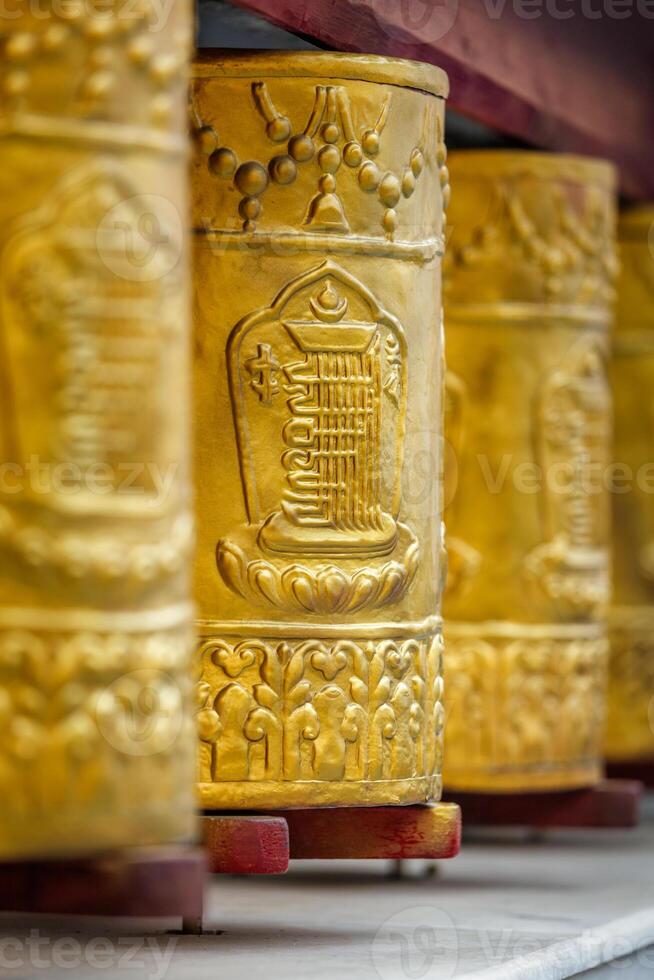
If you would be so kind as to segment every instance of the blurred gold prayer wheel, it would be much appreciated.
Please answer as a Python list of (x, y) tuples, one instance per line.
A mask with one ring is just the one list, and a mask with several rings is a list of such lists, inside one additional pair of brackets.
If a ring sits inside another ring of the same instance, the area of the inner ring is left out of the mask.
[(445, 782), (446, 788), (497, 793), (589, 786), (601, 776), (607, 648), (605, 619), (609, 585), (608, 494), (603, 479), (609, 458), (610, 394), (605, 372), (614, 270), (614, 176), (610, 165), (578, 158), (522, 152), (469, 151), (451, 155), (451, 177), (455, 192), (448, 218), (448, 248), (444, 271), (447, 373), (446, 388), (446, 437), (450, 442), (446, 478), (449, 575), (444, 602), (446, 718)]
[(0, 30), (1, 127), (0, 207), (2, 370), (0, 509), (0, 858), (67, 856), (189, 838), (193, 829), (193, 714), (189, 703), (193, 621), (189, 577), (193, 529), (189, 501), (189, 399), (185, 173), (187, 164), (186, 75), (192, 18), (185, 2), (169, 7), (166, 24), (158, 24), (156, 4), (138, 3), (126, 15), (122, 6), (16, 5)]
[(642, 206), (624, 214), (618, 226), (621, 268), (618, 284), (618, 300), (611, 369), (615, 418), (614, 429), (614, 458), (619, 469), (613, 495), (613, 599), (609, 618), (611, 650), (610, 662), (607, 755), (611, 761), (629, 762), (654, 759), (654, 503), (654, 419), (651, 396), (654, 368), (654, 206)]
[(440, 264), (447, 179), (442, 123), (447, 77), (432, 66), (365, 56), (277, 53), (252, 55), (209, 53), (195, 65), (190, 106), (198, 145), (192, 175), (195, 239), (195, 453), (199, 536), (196, 569), (196, 597), (200, 615), (199, 792), (203, 806), (236, 808), (409, 803), (437, 798), (440, 790), (442, 706), (440, 594), (443, 569), (439, 504), (441, 382)]

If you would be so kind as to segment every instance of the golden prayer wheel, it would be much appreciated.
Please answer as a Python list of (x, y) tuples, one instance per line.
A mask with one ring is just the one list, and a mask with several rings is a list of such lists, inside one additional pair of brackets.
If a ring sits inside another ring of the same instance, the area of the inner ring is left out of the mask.
[(437, 799), (440, 790), (442, 706), (440, 593), (443, 564), (439, 506), (441, 375), (440, 261), (447, 182), (442, 126), (447, 77), (434, 67), (384, 58), (320, 53), (225, 54), (208, 52), (195, 66), (190, 105), (198, 144), (192, 175), (194, 217), (195, 441), (198, 535), (195, 587), (200, 619), (199, 792), (203, 806), (236, 808), (405, 803)]
[(616, 477), (613, 495), (613, 600), (609, 617), (611, 650), (610, 660), (607, 753), (610, 760), (628, 762), (654, 758), (654, 507), (652, 503), (654, 488), (654, 416), (650, 399), (654, 374), (654, 206), (641, 206), (623, 216), (618, 226), (621, 266), (618, 288), (618, 300), (611, 369), (615, 417), (614, 436), (614, 458), (616, 462)]
[(446, 706), (445, 786), (457, 790), (499, 792), (560, 789), (590, 785), (601, 775), (607, 648), (605, 619), (609, 585), (608, 494), (603, 479), (609, 458), (610, 394), (605, 370), (614, 272), (614, 173), (609, 165), (596, 161), (526, 152), (469, 151), (451, 155), (451, 174), (455, 192), (448, 220), (448, 250), (444, 270), (446, 334), (446, 437), (450, 443), (445, 482), (449, 577), (444, 601)]
[(189, 577), (193, 526), (188, 492), (189, 397), (185, 190), (187, 158), (185, 83), (192, 15), (184, 2), (167, 8), (165, 23), (155, 2), (140, 0), (128, 10), (121, 4), (16, 5), (0, 26), (1, 143), (0, 194), (2, 397), (0, 488), (0, 763), (0, 858), (78, 854), (190, 837), (193, 827), (193, 714), (189, 703), (193, 621)]

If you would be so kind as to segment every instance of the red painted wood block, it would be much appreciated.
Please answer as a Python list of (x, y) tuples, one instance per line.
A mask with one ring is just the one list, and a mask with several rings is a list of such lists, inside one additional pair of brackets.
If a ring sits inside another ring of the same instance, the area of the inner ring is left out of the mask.
[(606, 158), (618, 164), (623, 193), (644, 198), (654, 196), (654, 142), (651, 137), (654, 114), (648, 80), (654, 53), (654, 33), (650, 17), (642, 17), (634, 3), (630, 13), (613, 16), (585, 16), (582, 5), (569, 4), (561, 17), (551, 14), (544, 3), (539, 11), (524, 12), (520, 3), (490, 4), (472, 0), (271, 0), (231, 0), (237, 4), (292, 32), (301, 34), (331, 49), (397, 56), (436, 64), (449, 74), (451, 87), (449, 105), (501, 132), (517, 136), (538, 147), (558, 152), (573, 152)]
[(356, 859), (370, 858), (391, 859), (414, 858), (438, 859), (454, 857), (459, 851), (461, 835), (461, 814), (458, 805), (440, 804), (417, 806), (351, 807), (295, 810), (284, 811), (283, 815), (289, 828), (291, 858), (312, 859)]
[(593, 787), (573, 791), (517, 793), (513, 794), (457, 793), (450, 796), (461, 806), (466, 826), (513, 826), (556, 829), (573, 828), (632, 828), (638, 825), (640, 805), (643, 789), (642, 784), (636, 781), (606, 779)]
[(206, 863), (202, 849), (182, 845), (127, 850), (88, 859), (33, 861), (0, 863), (0, 911), (22, 912), (38, 914), (149, 917), (181, 917), (190, 923), (201, 924)]
[(633, 760), (607, 763), (606, 768), (607, 774), (611, 779), (626, 780), (635, 780), (640, 782), (648, 789), (654, 788), (654, 759), (635, 759)]
[(280, 816), (227, 814), (209, 814), (202, 817), (202, 834), (207, 856), (210, 872), (233, 874), (282, 874), (288, 869), (289, 857), (289, 833), (286, 821)]

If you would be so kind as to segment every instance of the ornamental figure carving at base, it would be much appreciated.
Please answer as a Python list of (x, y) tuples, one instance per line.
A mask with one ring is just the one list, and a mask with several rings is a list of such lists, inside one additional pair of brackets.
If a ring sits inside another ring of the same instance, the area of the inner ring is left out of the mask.
[(437, 68), (383, 58), (326, 54), (208, 54), (196, 63), (189, 101), (196, 148), (192, 174), (195, 246), (195, 423), (198, 542), (195, 585), (199, 616), (199, 794), (203, 806), (232, 808), (407, 803), (437, 799), (440, 793), (442, 707), (440, 589), (443, 566), (439, 504), (441, 377), (440, 263), (443, 249), (443, 212), (449, 193), (442, 122), (447, 79)]
[(605, 708), (607, 652), (606, 619), (609, 585), (607, 468), (610, 460), (610, 395), (607, 378), (608, 333), (616, 263), (614, 253), (614, 176), (609, 164), (577, 158), (515, 151), (461, 151), (449, 160), (455, 186), (444, 278), (448, 370), (445, 432), (451, 448), (446, 474), (446, 520), (450, 570), (444, 601), (446, 656), (446, 786), (453, 790), (510, 792), (591, 786), (600, 776)]
[(0, 141), (3, 147), (0, 174), (0, 329), (2, 333), (0, 451), (0, 859), (77, 855), (189, 838), (193, 832), (193, 720), (190, 681), (192, 626), (189, 572), (193, 531), (189, 494), (189, 397), (185, 187), (187, 144), (185, 76), (190, 46), (191, 12), (183, 1), (172, 4), (162, 25), (158, 6), (146, 0), (125, 11), (123, 5), (18, 5), (0, 26)]
[(620, 257), (617, 312), (611, 366), (615, 416), (613, 453), (623, 479), (613, 495), (613, 595), (609, 618), (610, 638), (609, 706), (606, 750), (609, 760), (619, 762), (654, 761), (654, 497), (654, 467), (652, 456), (654, 441), (654, 398), (651, 391), (654, 377), (654, 208), (650, 204), (623, 213), (618, 226)]

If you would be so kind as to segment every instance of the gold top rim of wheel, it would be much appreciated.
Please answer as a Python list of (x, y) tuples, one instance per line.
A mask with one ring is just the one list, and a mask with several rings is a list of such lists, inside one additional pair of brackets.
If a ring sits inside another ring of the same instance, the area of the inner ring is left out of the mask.
[(246, 51), (230, 49), (200, 49), (191, 69), (191, 77), (198, 78), (223, 77), (275, 77), (322, 77), (334, 79), (367, 81), (415, 89), (445, 99), (449, 93), (449, 82), (447, 74), (441, 69), (432, 65), (410, 60), (365, 54), (301, 51)]

